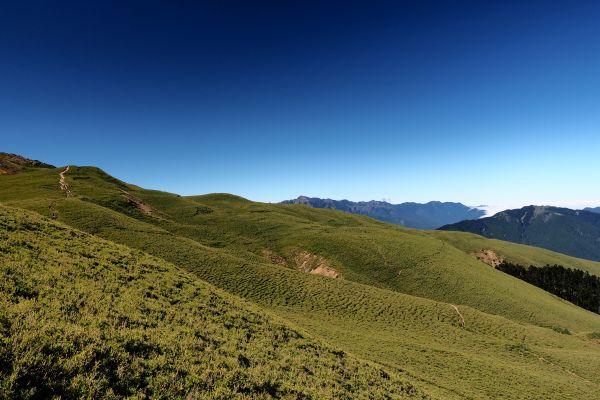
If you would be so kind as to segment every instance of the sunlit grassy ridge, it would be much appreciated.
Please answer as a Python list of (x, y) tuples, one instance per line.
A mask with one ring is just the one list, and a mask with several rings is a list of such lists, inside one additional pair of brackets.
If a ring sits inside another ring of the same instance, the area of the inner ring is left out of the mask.
[(149, 397), (164, 398), (268, 398), (272, 396), (292, 398), (384, 398), (425, 397), (421, 392), (399, 380), (395, 374), (350, 357), (342, 351), (326, 346), (203, 283), (191, 274), (141, 252), (113, 244), (44, 220), (30, 213), (0, 206), (0, 398), (76, 398)]
[[(504, 274), (474, 259), (469, 253), (480, 249), (496, 249), (505, 257), (528, 257), (532, 264), (558, 263), (598, 270), (598, 264), (530, 247), (511, 244), (507, 246), (472, 235), (418, 231), (385, 224), (367, 218), (330, 210), (317, 210), (307, 207), (255, 203), (232, 195), (211, 195), (186, 198), (171, 194), (145, 190), (116, 180), (94, 168), (72, 168), (66, 176), (74, 197), (67, 197), (57, 189), (58, 169), (3, 177), (0, 181), (0, 201), (17, 206), (29, 208), (105, 238), (140, 249), (167, 260), (224, 289), (275, 313), (348, 352), (384, 365), (430, 393), (445, 398), (597, 398), (600, 394), (600, 345), (587, 335), (600, 331), (600, 317)], [(337, 280), (305, 274), (297, 270), (294, 261), (299, 252), (309, 252), (323, 258), (343, 276)], [(126, 199), (132, 195), (153, 209), (147, 214)], [(286, 261), (287, 267), (274, 264), (264, 253), (265, 248)], [(452, 304), (456, 305), (466, 320), (464, 330)], [(573, 335), (559, 334), (568, 329)]]
[(493, 239), (488, 239), (476, 234), (461, 232), (439, 231), (429, 231), (430, 235), (445, 241), (465, 252), (470, 253), (484, 249), (494, 250), (498, 255), (510, 262), (527, 266), (532, 265), (541, 266), (546, 265), (557, 264), (583, 270), (595, 275), (600, 276), (600, 263), (578, 258), (536, 247), (524, 245)]

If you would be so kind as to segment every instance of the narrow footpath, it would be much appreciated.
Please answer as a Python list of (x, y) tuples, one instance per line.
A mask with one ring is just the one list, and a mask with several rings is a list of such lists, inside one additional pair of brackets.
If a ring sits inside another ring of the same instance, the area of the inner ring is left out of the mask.
[(66, 169), (59, 174), (60, 178), (59, 181), (60, 189), (65, 192), (66, 197), (69, 197), (71, 194), (71, 190), (70, 192), (69, 186), (66, 182), (64, 174), (69, 171), (70, 166), (67, 166)]
[(457, 306), (453, 304), (450, 304), (455, 310), (458, 315), (459, 316), (461, 325), (464, 330), (465, 327), (465, 321), (463, 316), (460, 312)]

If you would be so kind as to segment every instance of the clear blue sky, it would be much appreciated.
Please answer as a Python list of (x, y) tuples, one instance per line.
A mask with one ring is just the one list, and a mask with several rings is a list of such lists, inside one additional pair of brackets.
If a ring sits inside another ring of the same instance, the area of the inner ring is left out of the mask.
[(263, 201), (278, 201), (300, 195), (364, 200), (384, 198), (394, 202), (440, 200), (460, 201), (467, 204), (600, 204), (600, 2), (556, 1), (400, 1), (381, 2), (273, 1), (23, 1), (0, 4), (0, 149), (60, 165), (97, 165), (119, 178), (146, 187), (187, 194), (228, 192)]

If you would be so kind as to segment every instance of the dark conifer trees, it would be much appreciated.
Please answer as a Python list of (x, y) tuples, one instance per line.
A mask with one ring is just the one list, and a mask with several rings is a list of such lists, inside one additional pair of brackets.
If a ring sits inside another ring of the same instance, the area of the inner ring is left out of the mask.
[(496, 267), (502, 271), (547, 291), (590, 311), (600, 314), (600, 278), (587, 272), (580, 270), (568, 268), (558, 265), (547, 265), (543, 267), (530, 266), (529, 268), (520, 265), (505, 262)]

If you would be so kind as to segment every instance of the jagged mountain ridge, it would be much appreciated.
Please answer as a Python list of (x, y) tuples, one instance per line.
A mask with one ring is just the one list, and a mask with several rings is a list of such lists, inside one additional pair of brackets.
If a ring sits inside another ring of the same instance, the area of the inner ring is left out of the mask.
[(531, 205), (522, 208), (503, 211), (492, 216), (475, 220), (467, 220), (443, 226), (438, 229), (442, 230), (471, 232), (487, 237), (546, 248), (573, 256), (593, 260), (600, 260), (600, 214), (588, 211), (548, 206), (535, 206)]
[(461, 203), (433, 201), (426, 203), (407, 202), (398, 204), (393, 204), (383, 201), (367, 201), (355, 202), (347, 200), (335, 200), (304, 196), (300, 196), (295, 199), (283, 201), (282, 204), (304, 204), (316, 208), (329, 208), (361, 215), (365, 215), (379, 220), (418, 229), (435, 229), (441, 226), (467, 219), (475, 219), (485, 215), (485, 211), (475, 207), (470, 207)]

